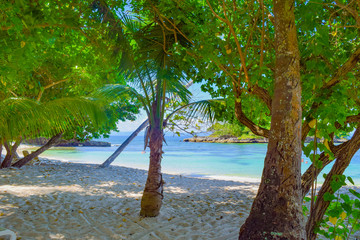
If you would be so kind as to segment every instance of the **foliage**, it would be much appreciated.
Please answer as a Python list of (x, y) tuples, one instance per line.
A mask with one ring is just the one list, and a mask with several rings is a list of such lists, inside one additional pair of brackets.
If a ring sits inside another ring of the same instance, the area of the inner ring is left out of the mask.
[[(56, 2), (43, 0), (34, 2), (24, 1), (7, 2), (0, 5), (0, 39), (7, 47), (0, 49), (0, 62), (2, 66), (0, 70), (0, 100), (12, 97), (28, 98), (45, 103), (64, 98), (73, 98), (84, 96), (107, 83), (124, 83), (122, 79), (118, 77), (117, 60), (114, 48), (116, 43), (113, 38), (108, 37), (110, 30), (107, 25), (102, 23), (99, 12), (94, 8), (94, 1), (70, 1)], [(111, 130), (116, 130), (116, 124), (117, 120), (134, 119), (134, 113), (138, 112), (138, 104), (128, 97), (124, 97), (121, 101), (106, 108), (107, 124), (95, 125), (88, 117), (86, 124), (72, 125), (72, 128), (66, 128), (65, 138), (87, 139), (109, 134)], [(78, 122), (74, 114), (70, 118), (74, 123)], [(123, 6), (122, 2), (117, 4)]]
[(235, 123), (233, 124), (226, 123), (222, 124), (218, 123), (214, 123), (209, 129), (208, 127), (208, 131), (212, 131), (213, 133), (209, 136), (213, 137), (217, 137), (227, 135), (228, 135), (240, 138), (238, 139), (240, 139), (262, 138), (254, 134), (243, 126)]
[[(148, 1), (143, 2), (139, 10), (155, 11), (162, 26), (174, 29), (181, 25), (180, 35), (185, 35), (192, 43), (185, 48), (173, 48), (180, 63), (191, 62), (196, 67), (189, 70), (190, 74), (195, 77), (195, 81), (203, 83), (202, 89), (208, 92), (214, 97), (220, 96), (226, 98), (226, 108), (218, 109), (220, 120), (232, 121), (235, 117), (255, 134), (269, 138), (270, 118), (272, 113), (271, 104), (274, 97), (275, 62), (273, 5), (271, 1), (225, 1), (220, 2), (213, 0), (199, 1), (195, 0), (179, 2), (175, 1)], [(360, 121), (359, 80), (360, 64), (359, 26), (360, 20), (358, 14), (360, 10), (356, 1), (301, 1), (295, 3), (295, 13), (300, 59), (302, 95), (302, 140), (309, 136), (315, 136), (323, 141), (317, 143), (303, 144), (304, 152), (308, 157), (314, 148), (322, 152), (313, 158), (313, 163), (302, 178), (310, 176), (329, 163), (331, 159), (338, 162), (337, 166), (345, 166), (348, 159), (339, 158), (339, 153), (350, 145), (358, 149), (355, 139), (348, 144), (333, 145), (334, 136), (347, 135), (355, 130)], [(315, 201), (324, 201), (321, 197)], [(333, 176), (329, 173), (328, 178)]]
[(0, 132), (1, 142), (14, 140), (19, 137), (24, 138), (45, 136), (49, 137), (53, 136), (60, 132), (63, 132), (75, 126), (84, 126), (90, 121), (94, 127), (99, 127), (105, 122), (106, 118), (101, 105), (90, 99), (82, 98), (62, 98), (44, 103), (40, 103), (34, 100), (26, 98), (9, 98), (0, 102), (0, 108), (2, 109), (0, 117)]
[[(328, 239), (333, 239), (337, 240), (342, 239), (348, 239), (355, 234), (360, 230), (360, 193), (350, 188), (348, 193), (340, 193), (340, 190), (338, 190), (333, 194), (327, 194), (325, 199), (331, 201), (331, 203), (326, 211), (323, 220), (319, 224), (319, 226), (316, 230), (318, 234), (327, 238)], [(341, 176), (335, 176), (338, 180), (334, 179), (333, 184), (334, 190), (344, 185), (346, 185), (345, 181), (346, 177), (343, 175)], [(353, 180), (349, 177), (346, 178), (353, 184), (354, 184)], [(340, 179), (342, 181), (337, 181)]]

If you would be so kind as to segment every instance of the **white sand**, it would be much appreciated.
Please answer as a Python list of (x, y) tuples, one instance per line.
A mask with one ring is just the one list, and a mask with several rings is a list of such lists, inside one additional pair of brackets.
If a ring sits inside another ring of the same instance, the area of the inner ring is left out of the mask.
[(170, 175), (164, 174), (165, 187), (163, 204), (160, 215), (155, 218), (139, 218), (141, 196), (146, 179), (147, 171), (121, 167), (112, 167), (105, 169), (98, 169), (97, 165), (83, 164), (56, 163), (37, 166), (26, 166), (20, 169), (0, 169), (0, 226), (13, 230), (22, 240), (41, 239), (132, 239), (136, 240), (155, 239), (237, 239), (240, 226), (246, 219), (258, 187), (259, 181), (242, 179), (242, 182), (207, 179), (188, 178), (177, 175)]

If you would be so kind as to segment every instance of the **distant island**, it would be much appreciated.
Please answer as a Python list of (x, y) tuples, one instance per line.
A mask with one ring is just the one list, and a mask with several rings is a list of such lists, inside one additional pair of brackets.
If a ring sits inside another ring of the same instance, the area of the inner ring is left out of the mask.
[(200, 142), (219, 143), (267, 143), (269, 139), (265, 138), (248, 138), (244, 139), (237, 137), (229, 135), (224, 135), (222, 136), (215, 137), (211, 136), (205, 136), (197, 137), (187, 138), (182, 141), (187, 142)]
[[(196, 142), (217, 143), (268, 143), (268, 139), (263, 137), (258, 136), (253, 133), (248, 129), (243, 126), (237, 124), (225, 123), (216, 123), (207, 129), (208, 132), (213, 132), (208, 136), (194, 136), (190, 138), (186, 138), (182, 141), (187, 142)], [(349, 139), (337, 137), (334, 139), (334, 143), (342, 143), (347, 141)], [(314, 137), (306, 137), (305, 143), (313, 141)], [(318, 139), (318, 142), (323, 141), (320, 139)], [(271, 126), (267, 126), (268, 129)]]
[[(83, 142), (75, 140), (61, 140), (59, 144), (55, 145), (55, 147), (111, 147), (111, 143), (110, 142), (98, 141), (85, 141)], [(45, 138), (35, 138), (37, 139), (27, 140), (23, 143), (31, 145), (42, 146), (46, 144), (49, 139)]]
[[(187, 142), (197, 142), (218, 143), (267, 143), (269, 139), (260, 137), (252, 138), (246, 138), (233, 136), (231, 135), (213, 136), (209, 135), (211, 136), (201, 136), (197, 137), (187, 138), (182, 141)], [(347, 141), (347, 139), (341, 138), (336, 138), (335, 140), (334, 138), (334, 143), (342, 143)], [(309, 137), (307, 137), (305, 141), (305, 142), (309, 142), (313, 140), (313, 138)]]

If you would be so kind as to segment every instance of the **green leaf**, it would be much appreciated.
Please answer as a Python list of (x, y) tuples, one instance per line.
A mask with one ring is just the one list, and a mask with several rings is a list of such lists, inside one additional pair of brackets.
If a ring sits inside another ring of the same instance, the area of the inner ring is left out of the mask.
[(349, 192), (353, 194), (355, 196), (360, 199), (360, 193), (359, 193), (356, 191), (352, 189), (349, 189)]
[(351, 184), (355, 185), (354, 181), (353, 180), (349, 175), (347, 178)]
[(350, 202), (350, 198), (349, 195), (345, 194), (341, 194), (340, 197), (345, 201), (343, 202), (349, 203)]
[(348, 203), (341, 203), (342, 208), (349, 214), (351, 213), (352, 209), (351, 205)]
[(328, 192), (326, 192), (323, 197), (324, 200), (326, 201), (330, 201), (330, 202), (335, 199), (337, 198), (333, 195), (335, 194), (331, 194)]

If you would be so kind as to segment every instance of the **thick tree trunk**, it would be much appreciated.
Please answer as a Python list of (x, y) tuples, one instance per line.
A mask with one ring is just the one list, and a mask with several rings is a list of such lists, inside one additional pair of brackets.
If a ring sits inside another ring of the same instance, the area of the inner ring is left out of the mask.
[(352, 158), (359, 149), (360, 147), (360, 127), (358, 127), (355, 132), (352, 138), (347, 143), (344, 148), (340, 151), (339, 155), (334, 164), (319, 192), (315, 203), (314, 208), (310, 213), (310, 216), (306, 225), (307, 239), (310, 240), (316, 240), (316, 235), (313, 230), (317, 227), (317, 225), (322, 219), (330, 203), (329, 201), (324, 201), (324, 195), (327, 191), (332, 194), (334, 193), (330, 184), (331, 184), (334, 175), (342, 175), (347, 167), (348, 167), (350, 163)]
[(299, 55), (296, 33), (294, 13), (294, 1), (286, 0), (276, 0), (274, 3), (275, 25), (276, 58), (275, 87), (274, 98), (272, 102), (272, 116), (268, 147), (261, 182), (258, 193), (252, 206), (250, 214), (240, 231), (239, 239), (305, 239), (305, 230), (303, 222), (302, 207), (301, 174), (301, 156), (302, 152), (301, 145), (301, 97)]
[(35, 151), (19, 160), (12, 165), (13, 167), (17, 167), (19, 168), (23, 166), (29, 162), (34, 158), (38, 156), (42, 153), (58, 143), (61, 139), (63, 133), (59, 133), (51, 138), (46, 144)]
[(21, 142), (21, 139), (15, 142), (13, 146), (9, 146), (8, 143), (5, 142), (4, 145), (7, 151), (7, 153), (2, 163), (1, 164), (0, 168), (6, 168), (10, 167), (13, 159), (16, 154), (17, 149), (19, 146)]
[(135, 137), (149, 124), (149, 120), (148, 119), (142, 123), (124, 142), (121, 145), (106, 161), (99, 166), (100, 168), (104, 168), (109, 166), (120, 154)]
[(163, 182), (161, 170), (161, 166), (163, 138), (163, 130), (159, 127), (154, 129), (151, 125), (150, 134), (150, 139), (149, 143), (150, 151), (150, 163), (149, 167), (148, 176), (142, 198), (141, 203), (141, 208), (140, 215), (146, 217), (154, 217), (158, 215), (162, 204), (163, 194)]

